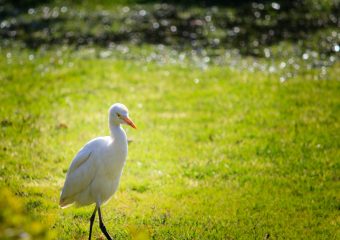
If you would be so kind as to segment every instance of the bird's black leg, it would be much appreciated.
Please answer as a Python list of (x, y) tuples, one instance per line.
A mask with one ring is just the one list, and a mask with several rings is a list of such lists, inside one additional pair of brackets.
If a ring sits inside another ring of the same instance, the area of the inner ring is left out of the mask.
[(89, 240), (91, 240), (92, 230), (93, 225), (95, 218), (97, 210), (97, 206), (96, 206), (92, 215), (90, 219), (90, 225), (89, 236)]
[(112, 240), (112, 239), (108, 233), (104, 224), (102, 220), (101, 209), (100, 211), (100, 206), (98, 206), (98, 210), (99, 220), (100, 228), (103, 234), (105, 235), (108, 240)]

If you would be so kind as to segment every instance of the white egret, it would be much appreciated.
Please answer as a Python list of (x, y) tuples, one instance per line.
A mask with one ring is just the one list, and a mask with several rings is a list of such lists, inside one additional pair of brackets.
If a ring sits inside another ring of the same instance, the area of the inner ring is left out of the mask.
[(68, 170), (65, 182), (60, 197), (60, 206), (64, 208), (74, 204), (80, 206), (89, 205), (95, 203), (96, 205), (90, 220), (89, 239), (91, 239), (92, 229), (97, 210), (98, 211), (100, 228), (107, 239), (111, 239), (103, 222), (100, 208), (102, 204), (106, 203), (117, 190), (122, 172), (126, 159), (128, 151), (127, 136), (120, 124), (127, 124), (134, 128), (137, 128), (129, 117), (128, 110), (123, 104), (115, 103), (109, 110), (109, 122), (110, 136), (96, 138), (87, 143), (77, 154), (73, 160)]

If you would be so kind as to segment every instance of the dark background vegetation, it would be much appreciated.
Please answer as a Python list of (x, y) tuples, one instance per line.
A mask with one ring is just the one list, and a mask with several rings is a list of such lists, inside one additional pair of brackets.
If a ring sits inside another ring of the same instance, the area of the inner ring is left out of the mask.
[[(0, 20), (3, 24), (0, 30), (0, 38), (20, 41), (30, 48), (38, 48), (44, 45), (55, 45), (66, 44), (74, 46), (89, 45), (95, 45), (106, 47), (111, 43), (162, 44), (172, 46), (177, 49), (189, 48), (200, 49), (204, 48), (213, 49), (238, 49), (241, 54), (261, 57), (266, 55), (263, 49), (284, 41), (290, 41), (297, 42), (302, 51), (309, 50), (314, 51), (324, 56), (334, 55), (339, 45), (339, 35), (335, 31), (340, 26), (338, 17), (339, 5), (336, 1), (324, 4), (320, 1), (305, 0), (291, 1), (193, 1), (127, 1), (141, 4), (122, 14), (117, 10), (118, 14), (108, 14), (105, 10), (105, 6), (112, 5), (109, 1), (103, 1), (102, 10), (86, 12), (85, 14), (79, 14), (78, 10), (63, 12), (58, 8), (53, 10), (52, 6), (70, 6), (72, 1), (63, 3), (47, 1), (14, 1), (2, 0), (0, 11)], [(34, 9), (51, 3), (50, 8), (45, 8), (40, 11)], [(115, 28), (110, 26), (119, 25)], [(159, 4), (165, 2), (168, 4)]]

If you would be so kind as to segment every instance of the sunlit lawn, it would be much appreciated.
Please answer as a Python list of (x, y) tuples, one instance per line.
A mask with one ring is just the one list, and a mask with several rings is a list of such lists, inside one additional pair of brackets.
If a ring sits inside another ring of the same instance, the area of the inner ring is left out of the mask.
[[(44, 72), (41, 66), (50, 60), (49, 56), (28, 61), (25, 53), (19, 54), (9, 65), (5, 53), (1, 53), (0, 64), (0, 118), (1, 122), (0, 175), (3, 196), (9, 197), (1, 202), (1, 209), (8, 209), (8, 214), (1, 213), (1, 234), (5, 234), (5, 228), (21, 229), (17, 222), (26, 222), (25, 230), (42, 238), (45, 227), (56, 239), (87, 239), (89, 218), (93, 207), (61, 210), (58, 206), (59, 196), (66, 172), (73, 157), (83, 144), (92, 138), (108, 134), (107, 111), (111, 103), (122, 102), (128, 106), (131, 117), (138, 126), (138, 130), (126, 129), (129, 138), (133, 140), (129, 147), (129, 154), (117, 195), (103, 208), (104, 220), (110, 233), (117, 239), (327, 239), (337, 239), (340, 234), (339, 158), (340, 131), (340, 99), (339, 66), (332, 67), (327, 80), (314, 81), (312, 70), (280, 84), (279, 75), (233, 71), (226, 66), (212, 67), (204, 71), (194, 67), (102, 59), (65, 58), (63, 64), (50, 65), (49, 71)], [(104, 239), (96, 223), (94, 230), (94, 239)], [(23, 212), (7, 204), (17, 204), (17, 200), (23, 203)], [(16, 221), (8, 218), (13, 212), (24, 219)]]

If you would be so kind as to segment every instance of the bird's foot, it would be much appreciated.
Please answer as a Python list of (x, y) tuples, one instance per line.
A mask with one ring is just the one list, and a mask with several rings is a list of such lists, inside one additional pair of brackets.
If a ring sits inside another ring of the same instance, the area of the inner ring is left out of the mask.
[(104, 224), (100, 224), (100, 228), (102, 232), (108, 240), (112, 240), (111, 236), (109, 235)]

